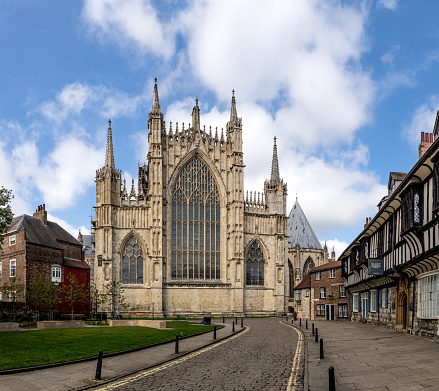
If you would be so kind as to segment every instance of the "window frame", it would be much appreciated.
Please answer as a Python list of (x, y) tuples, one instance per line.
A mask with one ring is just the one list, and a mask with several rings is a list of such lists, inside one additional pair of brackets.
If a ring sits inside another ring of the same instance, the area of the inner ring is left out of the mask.
[[(9, 272), (9, 277), (12, 278), (17, 276), (17, 264), (16, 259), (11, 259), (9, 262), (9, 268), (10, 274)], [(12, 266), (13, 264), (13, 268)]]
[[(348, 304), (346, 303), (339, 303), (338, 306), (338, 317), (341, 318), (348, 318)], [(342, 315), (340, 315), (340, 312), (342, 312)], [(340, 311), (341, 310), (343, 311)]]
[(331, 268), (329, 271), (329, 278), (331, 279), (335, 279), (336, 277), (336, 268)]
[(315, 281), (320, 281), (321, 279), (321, 273), (322, 272), (318, 271), (316, 272), (315, 273)]
[[(339, 298), (346, 298), (346, 287), (342, 284), (343, 285), (339, 285)], [(342, 292), (343, 290), (343, 294)]]
[(11, 235), (13, 236), (9, 236), (9, 246), (15, 246), (16, 244), (16, 235)]
[(316, 312), (316, 316), (324, 316), (326, 315), (326, 311), (325, 304), (317, 304)]
[(418, 277), (417, 296), (417, 317), (423, 319), (439, 319), (439, 273), (437, 271), (424, 274)]
[(358, 300), (359, 294), (360, 293), (353, 293), (352, 296), (352, 312), (357, 312), (357, 314), (360, 310), (358, 304), (359, 298)]
[(62, 269), (60, 265), (52, 265), (51, 268), (51, 281), (56, 283), (60, 283), (62, 278)]
[(294, 297), (295, 301), (301, 301), (301, 290), (295, 290), (294, 293)]
[(375, 289), (371, 290), (370, 291), (370, 312), (376, 312), (379, 310), (376, 308), (377, 298), (377, 290)]
[(15, 299), (17, 299), (16, 295), (16, 291), (11, 291), (9, 294), (9, 302), (14, 302), (18, 301)]
[(320, 291), (319, 298), (322, 299), (326, 299), (326, 287), (320, 287)]
[(2, 261), (0, 261), (0, 280), (2, 277)]
[(310, 295), (310, 290), (308, 289), (306, 289), (305, 293), (305, 297), (309, 297)]

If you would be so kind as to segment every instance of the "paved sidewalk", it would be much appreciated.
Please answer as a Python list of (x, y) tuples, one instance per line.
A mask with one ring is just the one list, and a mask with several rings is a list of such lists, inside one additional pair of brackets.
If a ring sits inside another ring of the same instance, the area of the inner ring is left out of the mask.
[[(302, 322), (301, 330), (305, 333), (308, 351), (308, 382), (310, 391), (328, 390), (328, 367), (333, 366), (335, 370), (336, 391), (350, 390), (397, 391), (429, 389), (434, 390), (439, 390), (439, 343), (430, 339), (398, 333), (392, 330), (377, 326), (346, 321), (308, 321), (308, 330), (305, 329), (305, 321)], [(315, 337), (311, 335), (313, 322), (318, 331), (318, 336), (324, 340), (324, 359), (320, 361), (320, 343), (315, 343)], [(299, 327), (299, 320), (293, 323)]]
[[(94, 380), (97, 360), (86, 362), (16, 374), (0, 376), (0, 391), (25, 391), (34, 390), (61, 391), (79, 389), (92, 385), (97, 385), (101, 383)], [(175, 353), (175, 342), (169, 343), (135, 352), (107, 358), (104, 357), (102, 371), (102, 380), (108, 380), (132, 373), (158, 364), (164, 361), (178, 357)], [(189, 352), (207, 345), (213, 342), (213, 331), (205, 334), (184, 339), (179, 342), (180, 354)], [(232, 319), (227, 319), (224, 328), (217, 330), (217, 340), (232, 335)], [(236, 332), (241, 329), (239, 322)], [(213, 324), (224, 325), (218, 322)]]

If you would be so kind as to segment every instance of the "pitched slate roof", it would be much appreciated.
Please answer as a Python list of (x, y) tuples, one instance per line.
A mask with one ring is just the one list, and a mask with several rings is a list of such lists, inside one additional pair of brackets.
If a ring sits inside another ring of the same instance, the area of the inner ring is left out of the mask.
[(339, 268), (342, 266), (342, 262), (340, 261), (333, 261), (325, 264), (321, 265), (317, 267), (312, 268), (309, 273), (316, 273), (314, 272), (330, 269), (335, 268)]
[(312, 287), (311, 286), (311, 280), (309, 272), (302, 280), (294, 289), (294, 290), (298, 290), (308, 288)]
[(27, 215), (22, 215), (13, 218), (10, 228), (7, 232), (11, 232), (23, 229), (27, 230), (25, 240), (31, 243), (42, 245), (58, 249), (62, 249), (57, 240), (79, 245), (81, 244), (71, 235), (56, 223), (48, 221), (46, 227), (39, 218)]
[(304, 213), (297, 199), (289, 215), (288, 220), (288, 224), (289, 248), (294, 248), (297, 242), (301, 248), (323, 249)]

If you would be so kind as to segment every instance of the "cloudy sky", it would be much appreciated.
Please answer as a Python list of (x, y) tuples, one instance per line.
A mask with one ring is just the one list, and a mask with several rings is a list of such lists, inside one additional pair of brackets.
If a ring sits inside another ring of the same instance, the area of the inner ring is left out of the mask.
[(38, 205), (45, 203), (51, 219), (58, 222), (76, 236), (78, 229), (88, 233), (95, 197), (95, 171), (104, 165), (107, 121), (112, 119), (115, 163), (129, 182), (137, 176), (138, 162), (145, 162), (147, 147), (147, 116), (151, 106), (154, 77), (158, 78), (160, 101), (166, 122), (188, 122), (196, 96), (200, 99), (202, 125), (224, 128), (230, 113), (231, 90), (236, 90), (238, 116), (243, 117), (245, 178), (246, 191), (263, 191), (263, 181), (269, 177), (273, 138), (277, 135), (281, 175), (288, 184), (288, 211), (297, 198), (320, 240), (336, 247), (337, 255), (359, 234), (367, 217), (376, 215), (378, 201), (386, 195), (389, 171), (408, 172), (417, 159), (421, 131), (431, 132), (439, 105), (439, 1), (406, 2), (395, 0), (362, 1), (272, 0), (161, 1), (135, 0), (43, 1), (17, 0), (0, 4), (0, 184), (14, 191), (13, 210), (15, 215), (33, 213)]

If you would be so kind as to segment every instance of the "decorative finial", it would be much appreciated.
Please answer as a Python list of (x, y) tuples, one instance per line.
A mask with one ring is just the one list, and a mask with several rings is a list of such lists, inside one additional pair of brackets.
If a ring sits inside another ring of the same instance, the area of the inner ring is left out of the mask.
[(274, 137), (273, 154), (271, 172), (271, 176), (270, 181), (272, 185), (276, 185), (280, 183), (279, 168), (278, 158), (276, 141), (276, 137)]
[(155, 82), (153, 94), (152, 110), (152, 113), (160, 113), (161, 109), (160, 109), (158, 92), (157, 83), (157, 78), (155, 78)]
[(235, 96), (234, 94), (235, 90), (232, 90), (232, 94), (231, 111), (230, 120), (230, 124), (235, 124), (238, 119), (236, 108), (236, 103)]
[(107, 139), (106, 152), (105, 167), (109, 167), (114, 168), (114, 156), (113, 151), (112, 134), (111, 123), (111, 119), (109, 119), (108, 122), (108, 128)]

